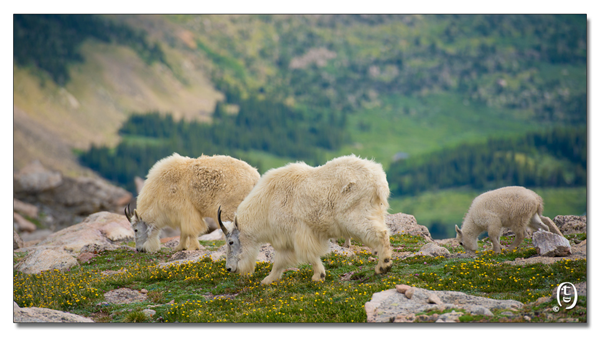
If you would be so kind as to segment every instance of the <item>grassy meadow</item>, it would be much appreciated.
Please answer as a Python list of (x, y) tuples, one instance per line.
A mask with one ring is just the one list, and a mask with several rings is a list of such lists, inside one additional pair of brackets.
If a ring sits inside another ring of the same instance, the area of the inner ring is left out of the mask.
[[(395, 235), (390, 238), (394, 253), (394, 266), (387, 275), (374, 275), (376, 261), (368, 248), (353, 243), (354, 256), (348, 257), (333, 252), (322, 258), (327, 274), (325, 282), (311, 282), (311, 265), (301, 265), (286, 272), (281, 280), (270, 285), (261, 285), (260, 281), (267, 276), (273, 265), (269, 263), (258, 263), (255, 273), (248, 277), (226, 272), (224, 259), (214, 262), (207, 258), (197, 262), (162, 267), (158, 264), (165, 261), (172, 255), (171, 249), (164, 248), (157, 254), (136, 253), (129, 249), (102, 252), (90, 261), (65, 272), (56, 270), (30, 275), (14, 272), (14, 286), (13, 297), (19, 306), (51, 308), (87, 316), (98, 322), (237, 322), (306, 322), (357, 323), (366, 321), (365, 303), (369, 301), (374, 293), (393, 288), (397, 284), (406, 284), (432, 290), (451, 290), (498, 299), (514, 299), (528, 304), (543, 296), (550, 296), (554, 287), (566, 279), (575, 283), (586, 281), (587, 260), (564, 260), (553, 264), (509, 265), (502, 262), (536, 255), (528, 239), (514, 252), (497, 254), (490, 251), (481, 252), (477, 258), (414, 257), (400, 259), (409, 253), (418, 251), (425, 242), (422, 238), (405, 235)], [(515, 314), (508, 315), (502, 310), (494, 311), (494, 317), (464, 315), (460, 320), (467, 322), (523, 322), (525, 314), (534, 322), (556, 321), (562, 318), (574, 318), (581, 322), (587, 321), (586, 297), (580, 297), (577, 306), (569, 312), (549, 313), (556, 300), (539, 305), (527, 304)], [(146, 301), (120, 305), (106, 303), (102, 294), (111, 290), (124, 287), (148, 291)], [(202, 243), (215, 250), (224, 242)], [(151, 318), (141, 311), (149, 308), (157, 311)], [(446, 246), (453, 253), (463, 252), (463, 248)], [(585, 235), (570, 235), (570, 239), (585, 239)], [(502, 243), (508, 245), (512, 239), (502, 237)], [(480, 240), (481, 249), (490, 244)], [(13, 256), (16, 263), (23, 255)]]

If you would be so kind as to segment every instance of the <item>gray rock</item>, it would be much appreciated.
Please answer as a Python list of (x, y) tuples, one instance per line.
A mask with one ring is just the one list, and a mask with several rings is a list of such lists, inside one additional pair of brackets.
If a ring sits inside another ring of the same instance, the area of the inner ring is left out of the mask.
[(414, 236), (419, 236), (424, 238), (428, 241), (433, 241), (427, 227), (422, 225), (418, 225), (416, 220), (414, 216), (406, 214), (400, 213), (386, 215), (385, 220), (386, 224), (390, 230), (390, 235), (402, 234), (406, 234)]
[(129, 222), (124, 215), (122, 215), (106, 212), (100, 212), (91, 215), (82, 222), (74, 225), (52, 234), (34, 246), (20, 249), (18, 250), (27, 251), (49, 249), (64, 250), (76, 254), (80, 252), (86, 245), (96, 245), (106, 250), (114, 250), (120, 247), (117, 243), (126, 241), (133, 240), (134, 233)]
[(482, 306), (473, 306), (471, 309), (471, 314), (476, 315), (493, 316), (493, 314), (489, 309)]
[(448, 313), (441, 314), (436, 322), (437, 323), (442, 323), (446, 322), (447, 323), (460, 322), (459, 317), (465, 314), (462, 312), (457, 312), (453, 310), (452, 312)]
[[(389, 322), (400, 315), (414, 314), (430, 310), (444, 310), (452, 308), (463, 309), (469, 312), (478, 311), (484, 311), (479, 308), (482, 307), (490, 311), (496, 309), (504, 309), (508, 310), (521, 308), (523, 304), (514, 300), (499, 300), (469, 295), (461, 292), (451, 291), (435, 291), (412, 287), (405, 292), (404, 294), (397, 292), (395, 288), (373, 294), (371, 301), (365, 304), (365, 308), (368, 322)], [(440, 322), (454, 321), (454, 317), (449, 315), (436, 319)], [(435, 295), (441, 302), (441, 304), (431, 304), (431, 295)]]
[(445, 248), (440, 246), (433, 242), (431, 242), (426, 244), (421, 248), (419, 252), (415, 253), (415, 255), (425, 255), (435, 257), (442, 256), (447, 258), (450, 254), (449, 250)]
[(17, 323), (57, 323), (61, 322), (76, 323), (93, 323), (93, 320), (89, 319), (89, 318), (73, 314), (56, 310), (44, 308), (30, 307), (20, 308), (15, 301), (13, 303), (13, 321)]
[(564, 235), (580, 233), (587, 233), (587, 216), (562, 215), (557, 215), (553, 220), (562, 233)]
[(551, 257), (560, 256), (558, 257), (563, 257), (571, 254), (571, 246), (569, 242), (566, 238), (547, 231), (539, 230), (534, 232), (532, 240), (533, 245), (536, 249), (537, 253), (542, 256)]
[(49, 170), (44, 167), (39, 160), (35, 160), (24, 167), (14, 176), (14, 189), (15, 193), (23, 192), (28, 193), (33, 193), (40, 192), (57, 187), (62, 183), (62, 176), (60, 173)]
[(151, 309), (146, 309), (142, 311), (146, 316), (151, 317), (155, 315), (156, 313), (156, 311)]
[(122, 247), (121, 242), (133, 239), (133, 231), (130, 224), (124, 216), (107, 212), (100, 212), (90, 216), (80, 223), (52, 234), (33, 246), (20, 248), (14, 251), (28, 253), (24, 260), (16, 265), (14, 269), (26, 273), (39, 273), (40, 271), (52, 269), (66, 270), (77, 264), (76, 256), (82, 252), (100, 252), (106, 250), (115, 250)]
[(443, 304), (443, 303), (439, 297), (435, 294), (430, 293), (428, 296), (427, 302), (431, 304), (439, 304), (437, 305)]
[(15, 225), (16, 223), (17, 227), (16, 231), (17, 230), (21, 232), (32, 232), (36, 230), (37, 229), (36, 225), (26, 219), (22, 216), (15, 212), (13, 214), (13, 220)]
[(37, 230), (30, 233), (22, 233), (21, 236), (24, 242), (35, 241), (40, 241), (46, 238), (52, 234), (53, 233), (51, 230), (47, 229), (43, 229), (41, 230)]
[(128, 304), (134, 302), (140, 302), (146, 300), (147, 296), (141, 292), (127, 288), (119, 288), (121, 289), (112, 290), (104, 294), (106, 301), (113, 304)]
[(15, 265), (14, 269), (27, 274), (39, 273), (46, 270), (52, 270), (57, 269), (61, 271), (65, 271), (78, 264), (77, 259), (70, 254), (63, 250), (58, 250), (47, 249), (43, 250), (37, 250), (29, 252), (22, 261)]
[(13, 230), (13, 250), (16, 250), (21, 248), (24, 246), (24, 242), (23, 241), (17, 232)]
[(13, 202), (14, 211), (28, 217), (35, 218), (38, 216), (39, 208), (34, 205), (20, 201), (21, 200), (14, 199)]
[(63, 228), (80, 221), (82, 216), (86, 216), (101, 211), (111, 211), (122, 213), (123, 207), (131, 201), (132, 195), (124, 189), (114, 186), (101, 178), (93, 177), (64, 177), (59, 173), (45, 169), (38, 160), (24, 168), (14, 176), (14, 196), (21, 201), (37, 205), (44, 214), (51, 216), (44, 225), (53, 228)]

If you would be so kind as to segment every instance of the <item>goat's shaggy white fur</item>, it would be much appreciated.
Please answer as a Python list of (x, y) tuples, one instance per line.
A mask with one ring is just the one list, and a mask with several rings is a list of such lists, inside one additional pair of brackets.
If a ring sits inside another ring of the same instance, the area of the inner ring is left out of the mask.
[(235, 220), (227, 229), (228, 254), (226, 267), (228, 271), (246, 274), (254, 271), (258, 251), (261, 243), (270, 243), (276, 251), (273, 270), (261, 283), (268, 284), (280, 278), (285, 268), (304, 262), (312, 264), (314, 273), (312, 279), (316, 281), (325, 280), (325, 271), (320, 257), (328, 252), (329, 238), (356, 238), (377, 251), (379, 255), (379, 262), (375, 269), (375, 273), (385, 273), (391, 269), (391, 253), (388, 230), (384, 221), (388, 207), (389, 187), (381, 164), (351, 155), (334, 159), (319, 167), (312, 167), (302, 162), (289, 164), (283, 167), (269, 170), (239, 206)]
[(500, 252), (502, 248), (499, 242), (499, 238), (502, 232), (502, 228), (510, 228), (515, 234), (515, 238), (508, 250), (512, 251), (520, 244), (526, 235), (526, 231), (528, 227), (534, 231), (541, 229), (562, 235), (552, 220), (542, 215), (543, 209), (543, 201), (541, 197), (531, 190), (517, 186), (509, 186), (486, 192), (475, 198), (463, 220), (462, 229), (455, 225), (455, 229), (457, 233), (457, 238), (467, 251), (477, 251), (477, 238), (482, 232), (487, 231), (495, 252)]
[(200, 249), (197, 237), (206, 232), (208, 228), (203, 218), (208, 217), (216, 218), (216, 213), (219, 206), (224, 206), (224, 219), (233, 220), (234, 212), (240, 203), (252, 189), (260, 178), (258, 171), (245, 162), (226, 156), (219, 155), (213, 156), (202, 156), (198, 158), (188, 158), (176, 153), (159, 161), (150, 169), (145, 183), (137, 199), (137, 208), (131, 221), (134, 226), (141, 221), (147, 225), (147, 240), (143, 243), (136, 243), (136, 247), (142, 251), (154, 252), (160, 249), (159, 230), (167, 226), (181, 231), (180, 242), (175, 251), (189, 249), (193, 250)]

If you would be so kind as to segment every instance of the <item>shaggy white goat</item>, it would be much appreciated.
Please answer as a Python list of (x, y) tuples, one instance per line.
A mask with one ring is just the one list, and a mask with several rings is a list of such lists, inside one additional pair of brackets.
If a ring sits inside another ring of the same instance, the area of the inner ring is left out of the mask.
[(184, 157), (176, 153), (159, 161), (150, 170), (145, 183), (137, 199), (137, 208), (133, 213), (127, 208), (125, 213), (135, 232), (136, 250), (152, 252), (158, 251), (160, 247), (159, 234), (161, 229), (167, 226), (181, 231), (180, 242), (175, 251), (186, 249), (191, 250), (200, 249), (197, 237), (208, 230), (204, 217), (216, 218), (216, 211), (219, 206), (227, 206), (227, 212), (223, 217), (228, 220), (232, 220), (234, 211), (259, 180), (260, 176), (257, 170), (243, 161), (222, 155), (194, 158)]
[(482, 232), (487, 231), (495, 252), (500, 252), (502, 248), (499, 242), (499, 238), (502, 232), (502, 228), (510, 228), (515, 234), (515, 239), (508, 249), (511, 251), (518, 247), (526, 235), (526, 231), (528, 227), (534, 231), (541, 229), (562, 235), (556, 225), (548, 217), (542, 216), (543, 208), (543, 201), (541, 197), (531, 190), (517, 186), (509, 186), (486, 192), (480, 195), (474, 199), (463, 221), (461, 230), (455, 224), (456, 237), (464, 248), (468, 251), (477, 251), (477, 238)]
[(270, 243), (276, 251), (272, 271), (261, 283), (268, 284), (280, 278), (285, 268), (304, 262), (312, 263), (313, 273), (312, 281), (325, 280), (325, 270), (320, 257), (328, 252), (330, 238), (356, 238), (377, 251), (379, 255), (379, 262), (375, 269), (377, 274), (389, 272), (392, 264), (388, 230), (385, 223), (385, 217), (389, 205), (387, 200), (390, 193), (385, 173), (380, 164), (351, 155), (334, 159), (319, 167), (311, 167), (302, 162), (289, 164), (283, 167), (269, 170), (239, 206), (234, 221), (226, 227), (218, 216), (218, 222), (227, 238), (227, 271), (248, 274), (254, 271), (260, 244)]

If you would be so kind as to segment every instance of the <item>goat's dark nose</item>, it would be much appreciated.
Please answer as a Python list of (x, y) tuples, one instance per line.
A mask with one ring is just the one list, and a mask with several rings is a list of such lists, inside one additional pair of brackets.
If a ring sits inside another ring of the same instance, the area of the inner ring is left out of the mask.
[(227, 271), (230, 272), (231, 272), (231, 268), (227, 268)]

